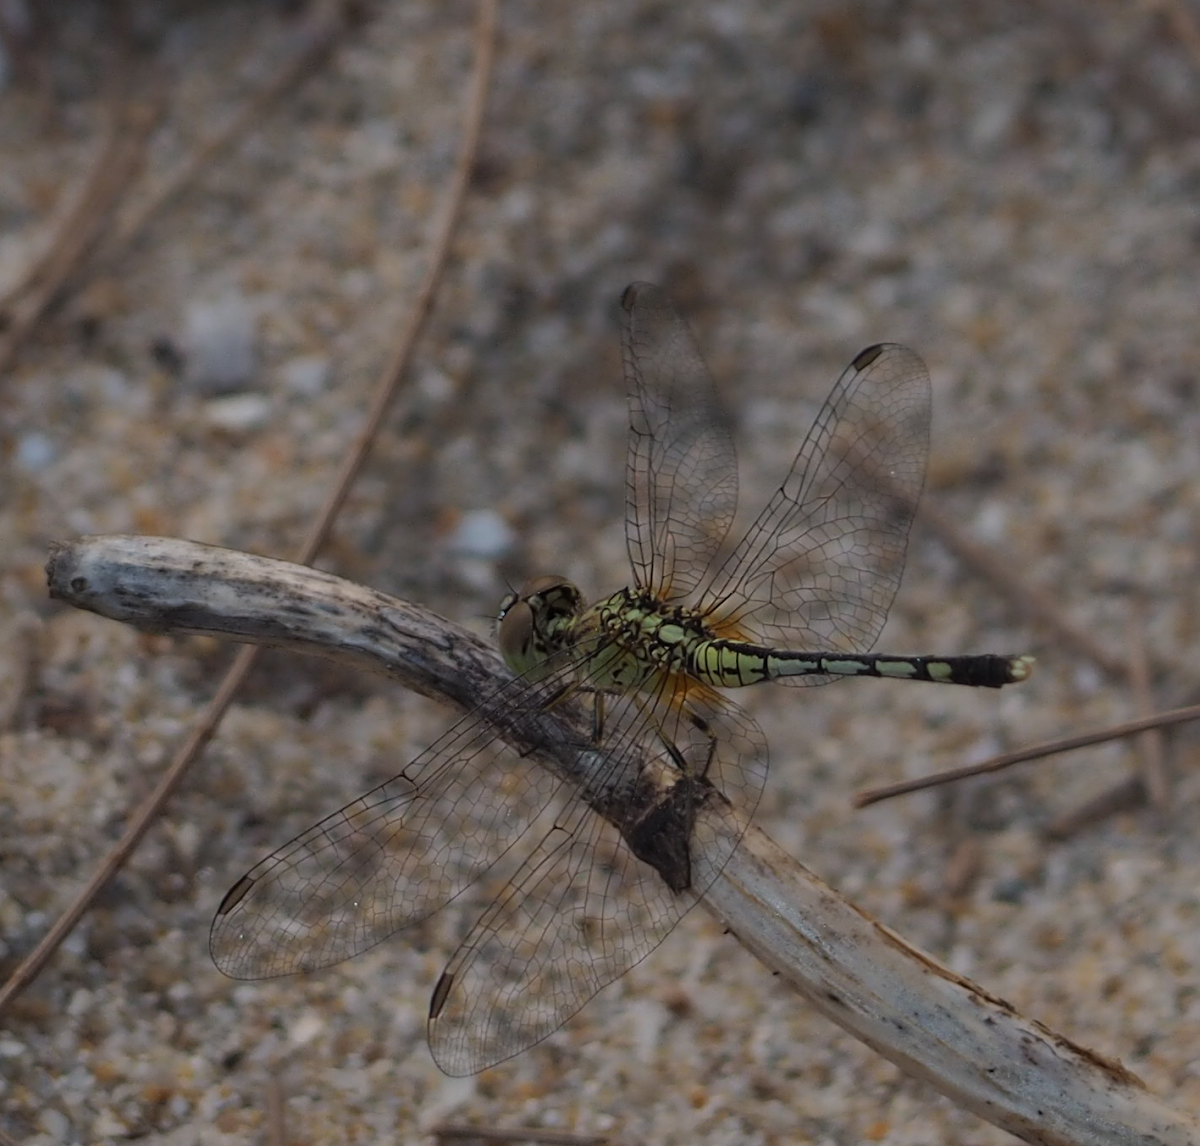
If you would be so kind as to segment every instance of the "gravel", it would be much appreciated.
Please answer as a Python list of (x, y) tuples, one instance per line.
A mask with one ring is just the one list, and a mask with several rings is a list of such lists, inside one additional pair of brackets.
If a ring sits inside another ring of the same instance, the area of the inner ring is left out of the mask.
[[(927, 496), (1118, 656), (1142, 641), (1163, 673), (1154, 703), (1167, 708), (1194, 697), (1200, 507), (1199, 64), (1158, 7), (1005, 4), (509, 3), (505, 5), (483, 150), (445, 284), (406, 389), (322, 563), (485, 630), (507, 585), (546, 571), (573, 577), (593, 597), (624, 583), (624, 412), (615, 301), (633, 278), (663, 282), (691, 323), (736, 418), (745, 507), (755, 510), (782, 475), (835, 375), (865, 344), (894, 338), (920, 351), (935, 383), (935, 420)], [(472, 50), (470, 4), (370, 4), (335, 55), (90, 284), (87, 320), (68, 298), (3, 378), (0, 436), (0, 976), (29, 951), (99, 862), (190, 726), (231, 652), (209, 642), (150, 638), (48, 603), (40, 572), (50, 540), (105, 530), (171, 534), (283, 556), (294, 549), (360, 423), (366, 393), (413, 299), (457, 147)], [(163, 820), (0, 1028), (0, 1126), (24, 1144), (263, 1142), (278, 1095), (290, 1142), (420, 1141), (438, 1121), (550, 1128), (656, 1143), (999, 1144), (1012, 1139), (958, 1110), (807, 1010), (700, 912), (690, 914), (663, 946), (540, 1047), (475, 1079), (447, 1080), (428, 1058), (423, 1023), (433, 983), (489, 886), (361, 958), (305, 978), (235, 985), (210, 964), (205, 930), (222, 893), (262, 854), (395, 771), (446, 727), (446, 713), (385, 683), (276, 655), (266, 660)], [(1107, 746), (856, 814), (854, 790), (1135, 715), (1130, 685), (1108, 678), (918, 530), (881, 649), (899, 652), (1036, 652), (1039, 674), (1000, 695), (865, 680), (812, 691), (762, 689), (745, 699), (770, 736), (774, 764), (758, 820), (781, 844), (887, 924), (1035, 1018), (1124, 1063), (1174, 1106), (1200, 1110), (1199, 778), (1194, 733), (1172, 735), (1170, 808), (1128, 811), (1054, 844), (1041, 829), (1137, 767), (1130, 745)], [(94, 157), (105, 124), (106, 5), (57, 9), (43, 92), (11, 74), (0, 95), (0, 291), (36, 259)], [(297, 18), (290, 5), (129, 1), (131, 25), (146, 42), (164, 36), (172, 63), (169, 109), (148, 156), (154, 178), (233, 110), (281, 59)]]

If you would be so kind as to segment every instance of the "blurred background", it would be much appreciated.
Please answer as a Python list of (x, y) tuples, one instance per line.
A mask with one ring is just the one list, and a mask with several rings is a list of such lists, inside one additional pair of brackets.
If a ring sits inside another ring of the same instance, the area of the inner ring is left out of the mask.
[[(999, 695), (870, 680), (742, 695), (771, 738), (772, 772), (757, 821), (798, 859), (909, 939), (1068, 1037), (1121, 1060), (1172, 1105), (1200, 1107), (1200, 902), (1194, 733), (1166, 742), (1167, 797), (1064, 832), (1082, 806), (1125, 783), (1139, 764), (1130, 745), (1107, 746), (855, 813), (854, 791), (1136, 715), (1126, 664), (1147, 658), (1156, 708), (1195, 700), (1199, 507), (1200, 8), (1178, 2), (949, 5), (912, 0), (555, 3), (503, 0), (483, 139), (445, 279), (404, 390), (319, 563), (487, 632), (507, 584), (545, 571), (569, 575), (593, 598), (628, 582), (622, 519), (626, 420), (616, 301), (633, 278), (662, 283), (692, 326), (736, 423), (745, 509), (752, 514), (781, 479), (832, 382), (861, 347), (886, 339), (910, 344), (929, 364), (936, 404), (926, 501), (998, 558), (998, 580), (967, 570), (940, 532), (918, 524), (881, 650), (905, 653), (1036, 652), (1037, 677)], [(152, 638), (46, 601), (42, 568), (49, 542), (91, 532), (155, 532), (286, 557), (296, 547), (360, 424), (368, 392), (412, 305), (460, 142), (475, 45), (473, 3), (3, 2), (0, 19), (0, 979), (28, 952), (110, 846), (207, 699), (233, 651), (212, 641)], [(448, 1080), (434, 1068), (423, 1039), (429, 991), (488, 888), (356, 961), (309, 978), (234, 985), (207, 958), (207, 925), (223, 891), (262, 854), (394, 772), (449, 724), (450, 715), (383, 682), (289, 656), (261, 665), (206, 756), (132, 862), (0, 1027), (0, 1127), (21, 1142), (252, 1143), (282, 1123), (286, 1142), (418, 1141), (440, 1122), (539, 1127), (658, 1143), (1001, 1143), (1013, 1140), (936, 1096), (799, 1004), (706, 915), (693, 911), (661, 948), (543, 1045), (475, 1079)], [(1021, 606), (1028, 585), (1109, 652), (1101, 665)], [(187, 169), (198, 147), (235, 121), (232, 145)], [(176, 193), (149, 216), (145, 208), (182, 168)]]

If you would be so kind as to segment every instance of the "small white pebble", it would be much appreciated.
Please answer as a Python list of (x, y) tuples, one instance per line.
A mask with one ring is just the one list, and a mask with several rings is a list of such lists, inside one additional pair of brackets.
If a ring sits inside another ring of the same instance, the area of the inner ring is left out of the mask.
[(512, 529), (500, 514), (493, 510), (481, 509), (467, 512), (458, 523), (449, 540), (449, 547), (453, 552), (466, 556), (495, 560), (507, 553), (516, 538)]
[(204, 841), (199, 827), (192, 821), (178, 823), (171, 831), (172, 840), (175, 848), (181, 857), (190, 861), (195, 859)]
[(306, 355), (293, 358), (282, 367), (281, 375), (283, 384), (288, 390), (300, 396), (313, 397), (328, 388), (333, 373), (329, 357), (318, 355)]
[[(41, 1111), (38, 1117), (38, 1123), (41, 1130), (50, 1136), (52, 1140), (63, 1142), (69, 1141), (71, 1137), (71, 1128), (69, 1120), (61, 1111), (47, 1107)], [(94, 1126), (93, 1131), (98, 1134), (103, 1133), (99, 1128)]]
[(295, 1046), (303, 1046), (319, 1036), (326, 1026), (325, 1020), (314, 1010), (309, 1009), (300, 1014), (295, 1021), (291, 1023), (288, 1032), (290, 1040)]
[(365, 179), (387, 174), (399, 168), (403, 158), (403, 153), (395, 120), (391, 116), (369, 119), (356, 130), (349, 131), (345, 139), (345, 157), (347, 165), (353, 170), (356, 178)]
[(27, 472), (36, 472), (44, 469), (56, 460), (59, 452), (53, 440), (47, 435), (37, 431), (32, 431), (19, 437), (16, 444), (15, 461), (18, 467)]
[(876, 222), (861, 227), (848, 238), (847, 248), (861, 258), (869, 260), (883, 258), (900, 248), (899, 237), (894, 228), (884, 222)]
[(477, 1080), (476, 1075), (460, 1078), (446, 1077), (429, 1082), (421, 1107), (421, 1112), (418, 1122), (418, 1128), (427, 1131), (459, 1110), (476, 1096)]
[(637, 1061), (646, 1064), (653, 1063), (658, 1055), (669, 1016), (666, 1008), (654, 1001), (645, 1000), (629, 1010), (629, 1022), (633, 1029), (634, 1054)]
[(74, 991), (66, 1007), (66, 1013), (72, 1017), (79, 1017), (88, 1011), (93, 1004), (93, 993), (89, 990), (81, 988)]
[(443, 371), (435, 367), (427, 367), (420, 372), (417, 379), (417, 386), (421, 394), (430, 401), (437, 402), (442, 402), (449, 398), (455, 391), (455, 384), (452, 378)]
[(995, 500), (986, 503), (977, 514), (974, 525), (975, 532), (981, 540), (996, 545), (1001, 545), (1008, 534), (1010, 507), (1002, 502)]
[[(101, 1110), (91, 1128), (93, 1134), (98, 1138), (124, 1138), (129, 1136), (130, 1125), (120, 1119), (118, 1115), (112, 1110)], [(66, 1141), (66, 1138), (58, 1140)]]
[(993, 99), (982, 107), (968, 125), (968, 135), (971, 143), (977, 148), (984, 149), (998, 147), (1006, 142), (1018, 117), (1020, 104), (1014, 99)]
[(204, 407), (205, 418), (211, 427), (229, 432), (243, 433), (259, 429), (267, 422), (271, 411), (270, 400), (264, 396), (256, 394), (239, 394), (210, 400)]
[(206, 394), (221, 394), (245, 388), (254, 375), (258, 365), (256, 316), (249, 300), (239, 292), (233, 290), (216, 300), (191, 302), (184, 317), (184, 332), (180, 342), (186, 354), (185, 380), (196, 389)]
[(496, 565), (494, 561), (470, 557), (462, 557), (456, 563), (454, 572), (458, 581), (472, 593), (486, 597), (494, 593), (496, 581)]
[(1093, 666), (1081, 662), (1076, 664), (1071, 675), (1074, 686), (1082, 695), (1087, 696), (1095, 695), (1105, 684), (1103, 676), (1099, 670)]
[(340, 290), (345, 298), (353, 300), (365, 299), (376, 290), (376, 282), (374, 276), (361, 268), (354, 268), (342, 275), (340, 282)]

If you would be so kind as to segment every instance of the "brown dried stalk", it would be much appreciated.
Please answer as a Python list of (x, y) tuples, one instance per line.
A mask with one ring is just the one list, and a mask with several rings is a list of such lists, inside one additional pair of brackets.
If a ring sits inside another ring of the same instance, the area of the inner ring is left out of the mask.
[[(1010, 1005), (950, 970), (844, 899), (750, 824), (734, 824), (726, 811), (711, 813), (707, 804), (699, 814), (710, 819), (696, 840), (712, 835), (724, 856), (733, 831), (745, 834), (701, 903), (738, 939), (819, 1011), (905, 1070), (980, 1116), (1031, 1143), (1047, 1145), (1200, 1146), (1200, 1123), (1161, 1104), (1129, 1070), (1016, 1013)], [(48, 569), (51, 594), (85, 609), (144, 628), (220, 636), (312, 653), (387, 675), (415, 690), (467, 710), (511, 679), (494, 651), (470, 633), (418, 607), (312, 569), (189, 542), (158, 538), (107, 536), (56, 546)], [(580, 748), (577, 734), (542, 737), (539, 754), (560, 775), (577, 774), (596, 755)], [(692, 862), (704, 864), (703, 845), (696, 843)], [(559, 717), (544, 711), (537, 720), (553, 722)]]

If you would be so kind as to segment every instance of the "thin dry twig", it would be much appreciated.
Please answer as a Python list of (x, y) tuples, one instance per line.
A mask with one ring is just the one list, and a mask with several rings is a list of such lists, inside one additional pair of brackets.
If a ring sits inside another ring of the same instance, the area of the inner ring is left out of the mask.
[(141, 234), (156, 214), (186, 190), (220, 156), (263, 119), (272, 104), (313, 73), (315, 67), (349, 25), (344, 5), (336, 0), (323, 0), (301, 35), (299, 46), (223, 126), (203, 141), (179, 162), (148, 195), (111, 222), (144, 158), (146, 144), (165, 107), (166, 89), (160, 76), (150, 97), (114, 109), (110, 128), (97, 160), (44, 253), (0, 304), (0, 312), (9, 314), (9, 327), (0, 341), (0, 372), (7, 369), (51, 305), (68, 291), (72, 275), (82, 283), (81, 269), (86, 260), (93, 266), (111, 262)]
[[(944, 966), (853, 905), (727, 807), (708, 799), (699, 806), (691, 856), (694, 870), (712, 869), (712, 856), (730, 857), (700, 900), (718, 921), (817, 1010), (913, 1075), (991, 1123), (1040, 1146), (1200, 1146), (1200, 1121), (1162, 1105), (1127, 1069), (1018, 1014), (1010, 1005)], [(384, 674), (409, 687), (467, 710), (512, 681), (493, 648), (459, 627), (411, 604), (306, 567), (172, 539), (112, 536), (88, 538), (54, 548), (48, 569), (51, 595), (137, 627), (218, 636), (307, 652)], [(526, 758), (577, 784), (595, 768), (595, 754), (557, 708), (504, 725), (506, 734), (522, 741)]]
[(948, 770), (918, 779), (866, 790), (857, 794), (853, 802), (858, 808), (897, 796), (1000, 770), (1021, 762), (1139, 733), (1141, 774), (1097, 795), (1077, 809), (1060, 814), (1044, 830), (1050, 837), (1061, 838), (1086, 825), (1145, 799), (1162, 815), (1170, 801), (1160, 728), (1192, 717), (1177, 715), (1192, 708), (1174, 710), (1159, 716), (1152, 715), (1152, 677), (1165, 669), (1153, 663), (1139, 632), (1131, 629), (1128, 656), (1117, 657), (1067, 617), (1050, 594), (1015, 574), (1013, 565), (967, 535), (927, 498), (922, 503), (919, 518), (967, 567), (988, 580), (1024, 612), (1054, 634), (1059, 642), (1093, 661), (1109, 675), (1130, 680), (1142, 721), (1116, 726), (1102, 732), (1059, 740), (1001, 755), (971, 766)]
[(199, 143), (165, 175), (140, 203), (136, 203), (124, 212), (111, 235), (100, 249), (97, 258), (112, 261), (141, 234), (156, 214), (185, 191), (213, 162), (262, 121), (271, 106), (294, 87), (314, 74), (315, 67), (350, 25), (345, 4), (334, 0), (328, 0), (318, 5), (314, 16), (300, 34), (298, 45), (261, 87), (219, 128)]
[[(1200, 705), (1192, 705), (1119, 724), (1093, 732), (1062, 738), (992, 757), (985, 761), (859, 792), (853, 799), (854, 806), (861, 808), (884, 800), (968, 778), (999, 771), (1016, 764), (1143, 733), (1147, 731), (1200, 719)], [(1142, 784), (1140, 776), (1131, 781)]]
[[(1138, 761), (1138, 774), (1125, 778), (1076, 807), (1063, 811), (1042, 827), (1042, 832), (1047, 838), (1061, 840), (1094, 823), (1148, 802), (1161, 819), (1169, 808), (1169, 787), (1165, 769), (1163, 741), (1160, 728), (1153, 728), (1135, 736), (1135, 745)], [(1153, 718), (1153, 700), (1149, 665), (1143, 633), (1144, 613), (1138, 601), (1131, 605), (1127, 626), (1128, 674), (1136, 710), (1142, 718)]]
[[(1135, 709), (1139, 717), (1152, 716), (1154, 709), (1151, 676), (1147, 648), (1144, 636), (1145, 610), (1139, 598), (1131, 602), (1127, 627), (1127, 642), (1130, 686)], [(1160, 729), (1154, 728), (1136, 736), (1134, 747), (1138, 757), (1140, 775), (1145, 793), (1152, 808), (1161, 816), (1165, 816), (1170, 806), (1170, 788), (1166, 771), (1163, 736)]]
[(43, 316), (66, 289), (68, 282), (103, 235), (116, 204), (143, 162), (147, 142), (163, 108), (163, 92), (160, 84), (148, 99), (128, 102), (112, 111), (108, 132), (94, 164), (80, 187), (73, 206), (68, 210), (44, 253), (3, 303), (9, 324), (0, 339), (0, 375), (7, 371)]
[[(121, 150), (123, 121), (130, 111), (120, 89), (111, 83), (105, 85), (104, 114), (105, 122), (93, 161), (73, 194), (68, 190), (61, 198), (59, 204), (62, 214), (44, 249), (25, 270), (21, 278), (0, 297), (0, 314), (8, 325), (21, 316), (10, 313), (46, 279), (53, 276), (55, 264), (62, 259), (62, 252), (74, 246), (81, 223), (95, 213), (95, 204), (100, 192), (112, 179), (114, 156)], [(119, 67), (108, 70), (122, 75), (129, 69)], [(0, 14), (0, 28), (4, 18)]]
[[(476, 49), (472, 80), (466, 104), (464, 134), (453, 176), (430, 250), (428, 266), (415, 302), (406, 305), (408, 318), (376, 385), (364, 426), (343, 463), (327, 501), (297, 552), (300, 564), (311, 562), (320, 548), (361, 467), (406, 370), (442, 274), (468, 185), (481, 134), (494, 49), (496, 14), (496, 0), (481, 0), (475, 34)], [(0, 1016), (37, 975), (113, 875), (123, 866), (212, 735), (254, 662), (257, 651), (249, 647), (240, 651), (209, 705), (149, 797), (133, 815), (127, 829), (78, 896), (0, 990)]]

